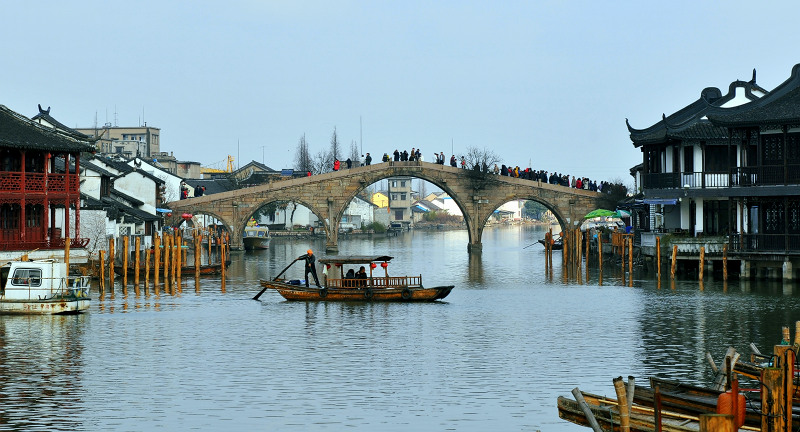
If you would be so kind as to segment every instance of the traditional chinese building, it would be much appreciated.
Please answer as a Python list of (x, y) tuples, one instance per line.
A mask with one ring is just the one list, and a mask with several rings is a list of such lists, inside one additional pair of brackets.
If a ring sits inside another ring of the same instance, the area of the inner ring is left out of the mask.
[[(725, 245), (733, 258), (740, 259), (742, 276), (757, 274), (768, 277), (795, 278), (794, 269), (800, 265), (800, 65), (796, 65), (787, 81), (768, 92), (755, 84), (755, 74), (750, 82), (735, 81), (725, 97), (715, 88), (705, 89), (698, 100), (646, 129), (635, 129), (628, 125), (634, 145), (642, 151), (641, 179), (642, 203), (646, 206), (638, 225), (643, 228), (642, 245), (648, 246), (648, 234), (656, 236), (668, 234), (678, 242), (702, 244), (716, 253)], [(695, 239), (682, 241), (681, 237)]]
[(64, 249), (65, 239), (69, 237), (71, 247), (80, 248), (85, 246), (87, 239), (81, 238), (79, 230), (80, 212), (80, 195), (79, 186), (80, 152), (94, 152), (94, 146), (77, 135), (40, 124), (0, 105), (0, 252)]

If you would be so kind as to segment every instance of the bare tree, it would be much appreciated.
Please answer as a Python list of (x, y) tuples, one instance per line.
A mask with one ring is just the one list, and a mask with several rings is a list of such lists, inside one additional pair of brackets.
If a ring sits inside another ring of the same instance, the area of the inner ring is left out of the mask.
[(331, 137), (330, 144), (330, 160), (331, 165), (335, 159), (341, 160), (341, 145), (338, 140), (336, 128), (335, 127)]
[(470, 180), (473, 191), (478, 191), (483, 190), (495, 183), (499, 181), (498, 176), (493, 174), (493, 166), (500, 161), (499, 156), (492, 151), (485, 148), (481, 149), (474, 147), (469, 147), (465, 157), (467, 164), (467, 176)]
[(295, 156), (294, 165), (295, 170), (299, 171), (304, 173), (313, 171), (313, 163), (312, 158), (310, 154), (308, 144), (305, 137), (305, 134), (303, 134), (300, 139), (298, 143)]
[(359, 150), (358, 143), (354, 140), (352, 140), (351, 143), (350, 148), (349, 157), (353, 163), (354, 168), (355, 167), (360, 166), (361, 157)]
[(333, 159), (329, 159), (330, 154), (323, 151), (319, 151), (312, 159), (312, 170), (311, 170), (313, 174), (320, 174), (332, 171)]

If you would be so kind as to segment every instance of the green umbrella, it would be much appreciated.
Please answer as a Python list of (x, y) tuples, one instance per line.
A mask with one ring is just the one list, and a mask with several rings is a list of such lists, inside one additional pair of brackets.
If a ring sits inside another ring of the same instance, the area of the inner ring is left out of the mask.
[(584, 219), (589, 219), (597, 217), (606, 217), (613, 216), (616, 214), (614, 211), (603, 209), (597, 209), (590, 212), (584, 216)]

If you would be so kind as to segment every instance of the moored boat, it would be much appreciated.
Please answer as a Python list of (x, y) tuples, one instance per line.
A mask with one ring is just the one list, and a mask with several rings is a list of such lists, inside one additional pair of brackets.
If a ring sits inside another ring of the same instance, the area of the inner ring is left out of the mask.
[[(412, 302), (435, 301), (446, 297), (452, 291), (453, 285), (430, 287), (423, 287), (422, 276), (389, 276), (388, 264), (392, 257), (388, 256), (328, 256), (318, 260), (324, 267), (322, 288), (306, 287), (304, 281), (280, 279), (280, 276), (289, 268), (291, 264), (272, 280), (261, 280), (260, 285), (264, 288), (253, 298), (257, 300), (266, 289), (274, 289), (287, 300), (314, 301), (364, 301), (387, 302)], [(364, 267), (364, 278), (347, 277), (351, 272), (345, 270), (349, 267), (354, 273), (355, 267)], [(383, 268), (385, 275), (375, 276), (372, 271), (379, 265)], [(369, 275), (366, 275), (366, 268), (369, 268)], [(301, 257), (291, 263), (299, 261)]]
[[(619, 405), (617, 400), (593, 394), (582, 392), (582, 396), (600, 427), (605, 431), (622, 431)], [(667, 432), (699, 431), (699, 417), (666, 411), (660, 411), (660, 430)], [(629, 430), (639, 432), (652, 432), (657, 430), (656, 425), (654, 411), (650, 408), (634, 405), (630, 407), (629, 420)], [(579, 403), (566, 397), (559, 396), (557, 402), (559, 417), (563, 419), (582, 426), (590, 427), (590, 423)]]
[(253, 218), (248, 223), (244, 230), (242, 238), (245, 250), (267, 249), (271, 238), (270, 235), (269, 228), (263, 225), (259, 225)]
[[(562, 250), (563, 248), (563, 242), (562, 238), (557, 238), (559, 239), (555, 240), (551, 243), (552, 247), (552, 250)], [(538, 242), (544, 246), (546, 246), (546, 239), (539, 239)]]
[(78, 313), (88, 309), (90, 305), (89, 290), (89, 276), (67, 276), (66, 264), (52, 259), (29, 261), (12, 261), (0, 266), (0, 314), (61, 314)]

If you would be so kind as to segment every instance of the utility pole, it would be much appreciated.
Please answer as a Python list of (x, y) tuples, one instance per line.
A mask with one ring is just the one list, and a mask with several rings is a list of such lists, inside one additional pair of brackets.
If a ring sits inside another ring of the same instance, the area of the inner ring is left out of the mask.
[(363, 132), (362, 119), (361, 115), (359, 119), (360, 127), (360, 145), (361, 153), (362, 157), (364, 155), (363, 148)]

